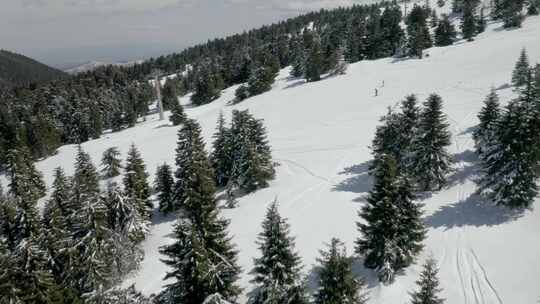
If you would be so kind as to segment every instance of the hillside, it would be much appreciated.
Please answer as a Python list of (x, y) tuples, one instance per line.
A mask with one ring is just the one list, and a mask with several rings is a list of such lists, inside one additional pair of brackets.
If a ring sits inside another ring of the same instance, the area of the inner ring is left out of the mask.
[(22, 86), (34, 83), (44, 82), (50, 80), (61, 78), (67, 75), (63, 72), (53, 68), (28, 57), (5, 50), (0, 50), (0, 86)]
[[(406, 95), (414, 93), (423, 101), (430, 93), (437, 92), (444, 100), (444, 109), (451, 127), (453, 144), (450, 150), (456, 161), (450, 185), (442, 190), (420, 200), (425, 206), (425, 222), (429, 230), (425, 248), (416, 264), (410, 267), (389, 286), (380, 285), (371, 271), (365, 270), (358, 260), (354, 272), (366, 278), (369, 286), (371, 304), (408, 302), (408, 292), (414, 290), (422, 262), (431, 255), (439, 261), (442, 295), (450, 303), (535, 303), (540, 297), (536, 278), (540, 277), (540, 235), (540, 211), (531, 209), (518, 217), (473, 195), (475, 188), (473, 180), (477, 170), (471, 131), (477, 123), (476, 116), (489, 89), (494, 86), (505, 103), (515, 95), (508, 85), (513, 67), (522, 47), (526, 47), (533, 63), (540, 60), (540, 17), (527, 18), (522, 29), (501, 30), (499, 23), (494, 23), (473, 42), (463, 42), (452, 46), (427, 50), (429, 56), (421, 60), (411, 59), (406, 60), (384, 59), (356, 63), (350, 66), (347, 75), (324, 79), (320, 82), (310, 83), (288, 77), (288, 69), (282, 70), (272, 90), (233, 106), (227, 103), (233, 99), (235, 87), (227, 88), (218, 100), (210, 104), (198, 107), (186, 107), (187, 114), (201, 123), (208, 150), (220, 110), (229, 118), (232, 109), (248, 109), (257, 117), (265, 120), (275, 161), (279, 163), (275, 180), (271, 182), (270, 187), (239, 199), (239, 206), (232, 210), (224, 209), (223, 214), (232, 221), (230, 229), (240, 253), (239, 262), (243, 269), (240, 285), (244, 288), (244, 296), (251, 291), (253, 258), (259, 255), (255, 241), (267, 205), (277, 197), (282, 215), (289, 218), (296, 241), (296, 247), (303, 260), (305, 274), (313, 281), (312, 269), (319, 250), (332, 237), (338, 237), (345, 241), (351, 255), (354, 241), (359, 235), (354, 224), (358, 219), (357, 212), (365, 202), (365, 197), (373, 183), (366, 170), (371, 157), (369, 147), (380, 117)], [(124, 157), (130, 144), (136, 143), (153, 178), (157, 165), (167, 162), (173, 165), (177, 129), (153, 115), (135, 127), (84, 143), (83, 147), (97, 164), (103, 151), (112, 146), (118, 146)], [(168, 268), (160, 261), (159, 246), (172, 242), (169, 236), (174, 222), (174, 217), (162, 218), (156, 210), (150, 235), (144, 243), (145, 258), (139, 270), (126, 280), (125, 285), (134, 284), (146, 294), (158, 293), (164, 284), (163, 277)], [(60, 165), (71, 175), (76, 145), (60, 147), (58, 154), (38, 163), (38, 168), (44, 172), (47, 183), (51, 185), (53, 168)], [(189, 98), (185, 96), (181, 101), (187, 105)], [(375, 87), (380, 96), (374, 96)]]

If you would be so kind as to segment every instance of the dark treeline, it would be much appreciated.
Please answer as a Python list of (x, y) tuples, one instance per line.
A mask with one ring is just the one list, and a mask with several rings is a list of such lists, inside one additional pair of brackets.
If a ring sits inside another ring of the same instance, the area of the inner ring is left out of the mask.
[(29, 85), (32, 83), (40, 83), (61, 78), (66, 78), (68, 75), (61, 71), (50, 67), (25, 56), (5, 50), (0, 50), (0, 89), (3, 90), (12, 87), (17, 87)]

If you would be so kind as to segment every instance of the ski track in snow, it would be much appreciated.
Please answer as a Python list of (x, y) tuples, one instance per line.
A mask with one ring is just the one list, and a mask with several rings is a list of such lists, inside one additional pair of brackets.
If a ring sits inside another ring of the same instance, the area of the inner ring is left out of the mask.
[[(457, 231), (456, 242), (452, 245), (455, 249), (455, 267), (462, 291), (463, 299), (463, 304), (503, 304), (501, 297), (490, 280), (485, 269), (472, 246), (470, 246), (467, 240), (465, 229), (461, 226)], [(469, 112), (461, 121), (457, 121), (449, 117), (447, 118), (454, 123), (450, 126), (454, 131), (453, 135), (455, 148), (457, 153), (465, 151), (471, 142), (472, 136), (466, 135), (462, 125), (469, 126), (474, 116), (474, 112)], [(456, 202), (461, 202), (466, 200), (472, 192), (460, 182), (457, 186), (457, 193)], [(466, 166), (464, 160), (460, 159), (456, 166), (457, 171), (464, 170)]]

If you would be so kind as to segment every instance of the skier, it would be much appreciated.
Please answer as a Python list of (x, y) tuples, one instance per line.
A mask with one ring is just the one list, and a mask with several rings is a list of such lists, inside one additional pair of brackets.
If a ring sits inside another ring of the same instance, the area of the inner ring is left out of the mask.
[(378, 95), (378, 90), (379, 89), (375, 88), (375, 97), (379, 96)]

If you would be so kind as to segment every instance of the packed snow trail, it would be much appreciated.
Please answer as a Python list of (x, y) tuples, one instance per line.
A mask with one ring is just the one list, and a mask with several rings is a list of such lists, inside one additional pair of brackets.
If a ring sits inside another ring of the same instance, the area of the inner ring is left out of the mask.
[[(473, 42), (426, 50), (431, 55), (421, 60), (412, 59), (396, 61), (391, 58), (352, 64), (345, 76), (330, 77), (313, 84), (288, 78), (288, 69), (282, 70), (272, 90), (235, 105), (228, 104), (234, 97), (235, 87), (228, 88), (217, 101), (200, 107), (186, 107), (186, 114), (201, 123), (203, 135), (209, 149), (220, 110), (229, 118), (232, 109), (248, 109), (255, 117), (264, 119), (275, 161), (279, 163), (275, 178), (266, 189), (241, 197), (237, 209), (223, 209), (223, 215), (231, 220), (230, 231), (239, 250), (239, 260), (243, 273), (238, 283), (243, 289), (242, 304), (253, 287), (250, 273), (254, 258), (260, 255), (255, 241), (267, 206), (277, 197), (282, 215), (288, 218), (296, 241), (296, 248), (303, 260), (305, 273), (310, 275), (321, 248), (333, 237), (342, 238), (351, 253), (358, 235), (355, 224), (359, 219), (356, 212), (365, 204), (365, 196), (372, 187), (372, 181), (367, 172), (371, 158), (369, 147), (380, 117), (409, 94), (415, 93), (422, 103), (432, 92), (442, 97), (455, 142), (450, 151), (459, 160), (448, 187), (419, 200), (425, 205), (425, 220), (428, 230), (425, 248), (415, 264), (398, 276), (393, 284), (386, 286), (378, 284), (372, 272), (356, 264), (355, 273), (367, 276), (371, 304), (397, 304), (407, 302), (426, 258), (432, 254), (439, 262), (442, 294), (447, 303), (535, 303), (540, 297), (536, 278), (540, 277), (540, 212), (534, 209), (517, 216), (474, 198), (475, 185), (472, 181), (476, 168), (470, 131), (477, 124), (476, 115), (491, 87), (495, 87), (504, 103), (515, 95), (508, 86), (513, 68), (522, 47), (526, 47), (533, 63), (540, 60), (540, 17), (529, 17), (522, 28), (508, 31), (499, 29), (500, 24), (492, 24)], [(131, 142), (138, 146), (152, 179), (157, 166), (165, 162), (173, 166), (178, 127), (166, 126), (152, 114), (148, 119), (132, 128), (84, 143), (83, 147), (98, 165), (103, 150), (117, 145), (124, 157)], [(162, 289), (167, 268), (160, 260), (159, 247), (170, 242), (174, 218), (156, 217), (151, 233), (143, 244), (145, 258), (139, 270), (125, 281), (125, 285), (133, 284), (145, 294), (157, 293)], [(72, 175), (76, 145), (60, 147), (58, 154), (37, 163), (50, 187), (54, 167), (61, 166)], [(373, 88), (378, 87), (384, 78), (385, 84), (378, 97), (373, 97)], [(181, 102), (187, 105), (189, 96), (185, 96)]]

